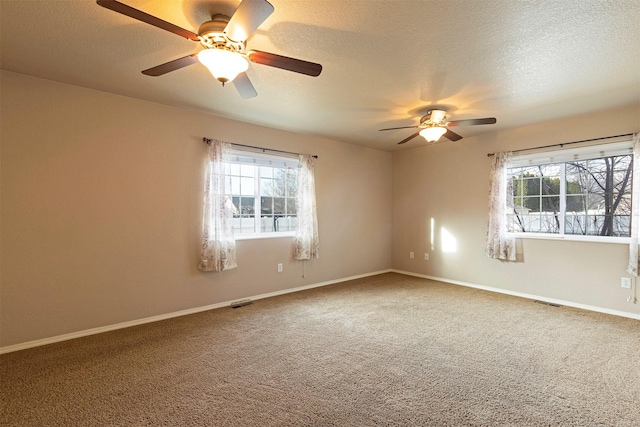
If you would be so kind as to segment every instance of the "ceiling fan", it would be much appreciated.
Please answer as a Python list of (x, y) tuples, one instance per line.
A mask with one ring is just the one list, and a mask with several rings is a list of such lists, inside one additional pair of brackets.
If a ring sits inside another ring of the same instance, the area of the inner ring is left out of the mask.
[(144, 75), (159, 76), (198, 62), (204, 64), (222, 85), (232, 81), (242, 98), (251, 98), (258, 95), (245, 72), (249, 65), (248, 61), (315, 77), (321, 73), (322, 65), (276, 54), (255, 50), (246, 50), (246, 41), (275, 9), (267, 0), (243, 0), (231, 17), (221, 14), (213, 15), (212, 19), (202, 24), (197, 34), (115, 0), (97, 0), (98, 5), (199, 43), (205, 48), (201, 51), (142, 71)]
[(420, 128), (421, 130), (402, 140), (397, 144), (403, 144), (420, 135), (424, 137), (429, 142), (435, 143), (442, 136), (452, 141), (458, 141), (463, 137), (447, 128), (451, 126), (470, 125), (477, 125), (494, 124), (497, 122), (496, 118), (486, 118), (451, 121), (446, 121), (446, 111), (442, 110), (434, 109), (428, 111), (420, 120), (420, 124), (416, 126), (397, 127), (393, 128), (380, 129), (380, 131), (414, 128)]

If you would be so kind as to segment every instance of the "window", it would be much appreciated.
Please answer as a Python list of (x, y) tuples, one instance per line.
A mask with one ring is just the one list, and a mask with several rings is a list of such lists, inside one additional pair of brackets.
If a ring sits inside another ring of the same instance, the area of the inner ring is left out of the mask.
[(296, 212), (297, 179), (299, 163), (297, 158), (285, 157), (234, 150), (232, 154), (227, 181), (227, 188), (231, 194), (234, 207), (233, 228), (235, 236), (290, 232), (295, 231), (297, 222)]
[(548, 234), (562, 236), (630, 237), (632, 165), (631, 141), (618, 143), (514, 157), (508, 176), (513, 189), (513, 210), (508, 215), (508, 228), (510, 232)]

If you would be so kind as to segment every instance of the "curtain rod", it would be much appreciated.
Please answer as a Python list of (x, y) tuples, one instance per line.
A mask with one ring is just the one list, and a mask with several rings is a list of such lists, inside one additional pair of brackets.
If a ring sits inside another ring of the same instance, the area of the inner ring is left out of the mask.
[[(256, 149), (261, 150), (264, 152), (269, 151), (269, 152), (273, 152), (284, 153), (294, 155), (300, 155), (300, 153), (291, 152), (282, 150), (272, 149), (260, 147), (241, 144), (234, 143), (230, 143), (231, 145), (241, 147)], [(212, 141), (213, 140), (208, 138), (204, 137), (203, 138), (203, 142), (204, 142), (209, 145)], [(310, 156), (316, 159), (319, 157), (316, 155), (315, 155)]]
[[(522, 152), (527, 151), (555, 147), (562, 147), (566, 145), (578, 144), (579, 143), (589, 142), (607, 139), (622, 137), (633, 136), (633, 132), (629, 134), (625, 134), (596, 138), (577, 141), (562, 143), (554, 144), (543, 146), (521, 149), (517, 150), (513, 150), (512, 153)], [(491, 157), (495, 155), (495, 153), (488, 153), (486, 157)]]

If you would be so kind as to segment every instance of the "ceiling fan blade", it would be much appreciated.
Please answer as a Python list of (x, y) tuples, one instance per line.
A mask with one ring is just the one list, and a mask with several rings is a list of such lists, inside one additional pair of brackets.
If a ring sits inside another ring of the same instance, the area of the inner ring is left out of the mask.
[(197, 58), (197, 54), (193, 54), (188, 56), (177, 59), (142, 71), (143, 74), (151, 76), (159, 76), (193, 64), (199, 62)]
[(400, 129), (418, 128), (421, 126), (406, 126), (404, 127), (397, 127), (391, 128), (379, 129), (379, 131), (397, 130)]
[(461, 120), (449, 122), (446, 123), (447, 126), (472, 125), (477, 125), (494, 124), (497, 122), (496, 118), (481, 118), (479, 119), (473, 119)]
[(199, 41), (198, 35), (192, 32), (182, 28), (163, 20), (134, 8), (114, 0), (97, 0), (98, 5), (138, 20), (162, 29), (191, 40), (195, 41)]
[(419, 134), (419, 132), (417, 132), (412, 135), (398, 143), (398, 145), (404, 144), (405, 143), (418, 136)]
[(246, 73), (243, 72), (239, 74), (234, 78), (233, 83), (240, 95), (242, 99), (247, 99), (252, 98), (257, 96), (257, 93)]
[(322, 65), (280, 55), (259, 51), (253, 50), (248, 53), (249, 59), (253, 62), (286, 70), (311, 76), (318, 76), (322, 70)]
[(454, 132), (448, 129), (447, 129), (446, 133), (445, 133), (442, 135), (452, 141), (457, 141), (463, 138), (461, 136)]
[(253, 33), (268, 17), (274, 11), (274, 7), (266, 0), (242, 0), (242, 1), (230, 19), (225, 29), (226, 34), (228, 38), (236, 42), (245, 42)]

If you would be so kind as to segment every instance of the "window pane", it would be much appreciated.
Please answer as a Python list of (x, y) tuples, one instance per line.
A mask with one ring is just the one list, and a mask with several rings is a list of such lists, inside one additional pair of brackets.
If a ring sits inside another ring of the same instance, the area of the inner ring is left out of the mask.
[(288, 216), (284, 216), (282, 217), (278, 217), (276, 220), (277, 227), (278, 231), (295, 231), (297, 222), (296, 221), (296, 217)]
[(275, 221), (273, 216), (265, 216), (261, 218), (261, 232), (268, 232), (279, 231), (281, 230), (277, 230)]
[(276, 196), (286, 196), (286, 188), (288, 184), (286, 177), (286, 170), (282, 169), (276, 169), (275, 171), (274, 190), (273, 194)]
[(541, 212), (541, 207), (540, 198), (539, 196), (535, 196), (533, 197), (524, 197), (521, 199), (522, 203), (520, 206), (522, 209), (531, 212)]
[(567, 213), (565, 223), (565, 233), (575, 235), (584, 235), (588, 234), (587, 229), (587, 224), (588, 218), (585, 212), (573, 212), (571, 213)]
[(630, 236), (630, 227), (631, 223), (630, 219), (630, 215), (614, 215), (613, 220), (612, 235), (617, 236), (623, 236), (625, 237)]
[(604, 202), (605, 198), (604, 194), (598, 193), (590, 193), (588, 196), (588, 201), (587, 206), (588, 210), (592, 213), (598, 213), (604, 211)]
[(576, 162), (566, 164), (566, 182), (567, 194), (584, 194), (587, 190), (587, 185), (589, 177), (586, 162)]
[(241, 232), (245, 232), (252, 233), (255, 231), (255, 223), (253, 217), (242, 217), (241, 220)]
[(540, 200), (541, 200), (541, 212), (559, 212), (560, 206), (560, 200), (559, 196), (542, 196)]
[(612, 207), (613, 205), (615, 209), (614, 213), (618, 214), (631, 215), (631, 194), (627, 193), (621, 193), (617, 192), (613, 194)]
[(596, 190), (604, 191), (607, 184), (606, 180), (609, 174), (605, 171), (599, 171), (595, 169), (590, 170), (590, 174), (588, 182), (588, 188), (592, 191), (598, 191)]
[(560, 225), (560, 219), (559, 215), (551, 213), (542, 213), (540, 216), (540, 232), (550, 233), (555, 234), (559, 233)]
[(526, 174), (521, 180), (521, 186), (520, 184), (521, 191), (520, 195), (527, 196), (536, 196), (541, 194), (540, 177), (528, 177), (528, 179)]
[(237, 195), (241, 194), (240, 189), (240, 178), (232, 175), (231, 180), (231, 194), (236, 195)]
[(542, 191), (541, 191), (543, 195), (560, 195), (560, 177), (544, 177), (542, 181)]
[(566, 197), (566, 212), (582, 212), (586, 213), (586, 195), (571, 195)]
[(262, 178), (264, 179), (260, 179), (260, 194), (264, 196), (273, 196), (274, 194), (274, 180), (272, 179), (266, 179)]
[(240, 194), (244, 196), (250, 196), (254, 195), (255, 189), (254, 178), (242, 177), (241, 179), (241, 183), (240, 187), (241, 189)]
[(578, 162), (570, 162), (566, 164), (566, 173), (567, 177), (575, 175), (579, 175), (583, 173), (586, 169), (586, 162), (576, 161)]
[(538, 166), (539, 174), (540, 176), (551, 177), (555, 176), (559, 176), (561, 172), (561, 164), (550, 164), (546, 165), (542, 165)]
[(523, 232), (525, 231), (520, 225), (517, 220), (519, 218), (514, 214), (507, 214), (507, 231), (510, 232)]
[(573, 195), (582, 195), (587, 192), (586, 181), (586, 177), (583, 181), (575, 180), (570, 180), (569, 177), (566, 181), (566, 194)]
[(512, 216), (512, 229), (515, 231), (543, 233), (559, 233), (559, 224), (557, 215), (546, 213), (517, 213)]
[(240, 201), (240, 213), (243, 215), (249, 215), (253, 216), (254, 212), (254, 198), (252, 197), (242, 197)]
[(261, 214), (265, 215), (269, 214), (273, 214), (273, 197), (261, 197)]
[(260, 177), (265, 178), (273, 178), (273, 168), (269, 167), (260, 167)]
[(236, 211), (239, 214), (241, 212), (240, 207), (240, 197), (232, 197), (232, 201)]
[[(580, 234), (591, 235), (600, 235), (603, 229), (605, 222), (605, 215), (591, 214), (587, 215), (584, 227), (585, 227), (584, 233)], [(609, 233), (605, 235), (610, 235)]]
[(274, 213), (280, 215), (286, 214), (285, 209), (285, 198), (279, 197), (277, 197), (273, 199), (274, 203)]
[(539, 167), (535, 166), (531, 166), (533, 167), (523, 167), (520, 173), (524, 176), (538, 176), (540, 175), (540, 171)]

